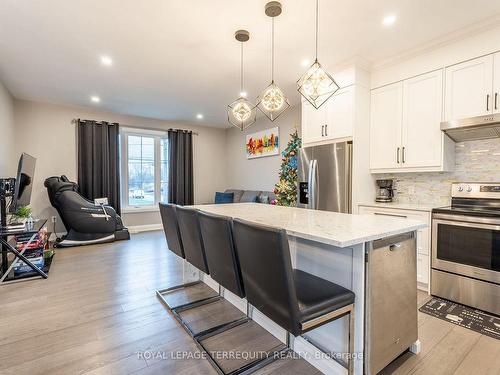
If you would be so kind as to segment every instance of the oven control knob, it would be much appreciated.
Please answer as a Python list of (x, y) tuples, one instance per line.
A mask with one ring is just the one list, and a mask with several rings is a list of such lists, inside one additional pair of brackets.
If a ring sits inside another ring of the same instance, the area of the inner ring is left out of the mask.
[(467, 192), (471, 192), (472, 191), (472, 187), (468, 186), (467, 188)]
[(462, 192), (464, 190), (462, 186), (459, 186), (458, 189), (459, 192)]

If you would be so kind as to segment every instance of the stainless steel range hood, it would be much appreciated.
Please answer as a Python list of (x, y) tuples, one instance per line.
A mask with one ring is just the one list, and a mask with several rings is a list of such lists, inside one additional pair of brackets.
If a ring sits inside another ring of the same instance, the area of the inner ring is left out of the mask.
[(441, 130), (445, 132), (448, 136), (456, 142), (460, 142), (470, 140), (479, 140), (500, 137), (500, 112), (499, 114), (495, 114), (450, 121), (441, 123)]

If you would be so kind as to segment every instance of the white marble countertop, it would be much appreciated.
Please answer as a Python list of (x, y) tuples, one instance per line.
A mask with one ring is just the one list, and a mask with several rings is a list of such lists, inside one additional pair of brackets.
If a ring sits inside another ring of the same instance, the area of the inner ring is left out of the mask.
[(426, 227), (425, 223), (419, 221), (392, 217), (384, 217), (373, 215), (355, 215), (290, 207), (286, 207), (255, 203), (234, 203), (226, 204), (196, 205), (192, 207), (211, 213), (242, 219), (251, 222), (282, 228), (290, 235), (340, 247), (345, 247), (416, 230)]
[(428, 204), (406, 203), (393, 202), (387, 203), (373, 202), (368, 203), (361, 203), (357, 206), (374, 207), (387, 208), (407, 210), (421, 211), (430, 212), (434, 208), (441, 207), (444, 205), (435, 204), (437, 205)]

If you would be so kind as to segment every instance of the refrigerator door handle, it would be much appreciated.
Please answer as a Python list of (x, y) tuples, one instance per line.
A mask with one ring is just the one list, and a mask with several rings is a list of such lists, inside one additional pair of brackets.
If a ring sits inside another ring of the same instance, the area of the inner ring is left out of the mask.
[(308, 190), (309, 197), (308, 202), (308, 208), (313, 209), (317, 209), (318, 179), (318, 175), (317, 160), (311, 160), (310, 163), (309, 173)]
[(312, 196), (313, 198), (312, 187), (313, 183), (312, 180), (313, 160), (310, 160), (309, 162), (308, 175), (308, 189), (307, 191), (308, 193), (307, 208), (312, 208)]

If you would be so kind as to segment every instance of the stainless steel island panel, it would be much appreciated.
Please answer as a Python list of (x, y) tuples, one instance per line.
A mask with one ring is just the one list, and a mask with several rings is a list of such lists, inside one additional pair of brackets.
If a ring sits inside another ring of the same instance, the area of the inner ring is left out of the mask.
[(366, 262), (365, 345), (365, 372), (369, 375), (375, 374), (380, 371), (418, 340), (417, 294), (416, 259), (416, 237), (414, 232), (408, 233), (374, 241), (366, 249)]

